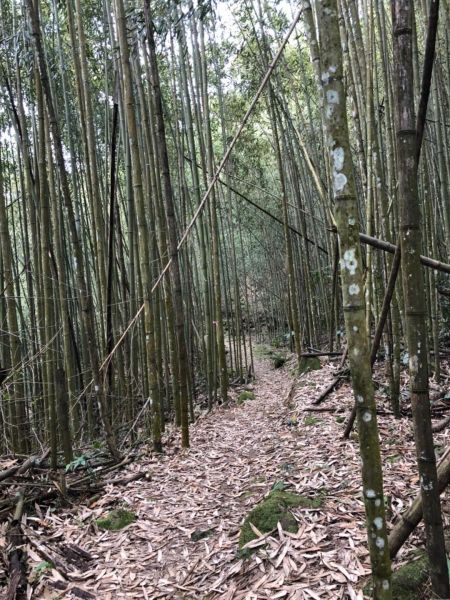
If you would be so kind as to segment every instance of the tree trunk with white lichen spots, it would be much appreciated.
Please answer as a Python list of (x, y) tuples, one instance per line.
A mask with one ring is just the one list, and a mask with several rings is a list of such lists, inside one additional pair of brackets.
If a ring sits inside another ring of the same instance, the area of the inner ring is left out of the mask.
[(375, 401), (374, 397), (366, 319), (363, 272), (359, 236), (359, 223), (355, 183), (350, 148), (346, 108), (346, 99), (343, 82), (342, 53), (338, 22), (337, 0), (325, 0), (317, 6), (317, 19), (319, 27), (320, 65), (320, 83), (323, 93), (323, 117), (330, 157), (336, 223), (339, 235), (341, 262), (340, 266), (342, 283), (344, 312), (353, 390), (356, 398), (362, 469), (363, 488), (373, 580), (373, 597), (378, 600), (387, 600), (392, 598), (390, 579), (391, 569), (387, 540), (383, 494), (383, 484)]
[(420, 226), (420, 208), (418, 192), (416, 151), (417, 137), (415, 122), (412, 49), (413, 3), (409, 0), (394, 0), (392, 4), (394, 49), (394, 95), (396, 110), (398, 176), (398, 195), (400, 210), (400, 235), (402, 262), (402, 277), (405, 309), (406, 339), (409, 357), (410, 386), (414, 428), (427, 547), (433, 591), (442, 599), (450, 596), (448, 571), (437, 477), (437, 473), (432, 431), (428, 377), (426, 307), (427, 303), (420, 257), (422, 246), (422, 238)]

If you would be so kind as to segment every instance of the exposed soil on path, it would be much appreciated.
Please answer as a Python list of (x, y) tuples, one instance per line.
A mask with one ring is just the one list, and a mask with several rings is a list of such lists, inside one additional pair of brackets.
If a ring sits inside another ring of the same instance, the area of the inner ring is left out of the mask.
[[(342, 440), (342, 419), (332, 410), (343, 408), (347, 413), (353, 400), (346, 385), (326, 403), (329, 413), (302, 412), (332, 378), (332, 368), (328, 365), (301, 378), (295, 396), (288, 407), (286, 401), (292, 382), (287, 369), (274, 370), (264, 361), (259, 361), (254, 389), (255, 399), (219, 408), (199, 419), (191, 429), (191, 450), (180, 450), (177, 441), (171, 437), (162, 457), (150, 455), (129, 466), (128, 473), (145, 470), (151, 479), (133, 482), (120, 488), (110, 486), (92, 507), (79, 506), (45, 516), (47, 531), (62, 532), (66, 542), (79, 545), (95, 556), (90, 571), (76, 573), (78, 587), (90, 592), (99, 600), (132, 598), (190, 600), (326, 599), (330, 600), (364, 598), (358, 590), (369, 572), (359, 474), (357, 439)], [(277, 482), (283, 482), (290, 490), (312, 498), (324, 497), (321, 508), (301, 508), (292, 510), (300, 526), (297, 535), (280, 531), (265, 539), (250, 558), (244, 560), (238, 556), (239, 527), (243, 519)], [(392, 518), (404, 508), (417, 489), (410, 422), (381, 417), (380, 427), (385, 457), (385, 485), (389, 501), (389, 514)], [(137, 514), (136, 522), (117, 532), (99, 531), (94, 522), (113, 508), (126, 508)], [(70, 594), (47, 596), (42, 582), (39, 598), (71, 598)], [(449, 433), (438, 434), (439, 444), (443, 447), (449, 443)], [(407, 546), (399, 557), (406, 556)]]

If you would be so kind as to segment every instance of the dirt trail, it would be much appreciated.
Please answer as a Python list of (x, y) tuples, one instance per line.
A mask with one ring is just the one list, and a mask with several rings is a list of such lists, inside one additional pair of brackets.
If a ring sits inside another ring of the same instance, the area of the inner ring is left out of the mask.
[[(300, 412), (333, 376), (330, 366), (304, 376), (292, 405), (288, 408), (285, 402), (292, 382), (285, 369), (273, 370), (262, 360), (257, 366), (255, 399), (216, 410), (198, 420), (191, 430), (191, 449), (182, 452), (173, 439), (163, 457), (150, 456), (130, 466), (129, 473), (144, 469), (152, 479), (137, 481), (119, 489), (110, 487), (102, 498), (91, 508), (81, 506), (48, 517), (52, 527), (64, 532), (66, 540), (80, 545), (95, 557), (95, 567), (83, 575), (84, 581), (76, 583), (100, 600), (134, 598), (252, 600), (285, 598), (294, 600), (315, 599), (363, 598), (356, 591), (369, 570), (365, 539), (363, 506), (360, 494), (357, 442), (341, 440), (342, 426), (333, 413), (315, 416)], [(282, 533), (268, 539), (249, 560), (241, 560), (237, 555), (239, 528), (243, 518), (277, 481), (282, 481), (294, 491), (312, 497), (323, 494), (326, 499), (320, 509), (299, 509), (294, 511), (300, 527), (297, 534)], [(399, 422), (381, 422), (382, 435), (393, 442), (384, 450), (399, 459), (388, 463), (386, 485), (391, 496), (392, 514), (402, 509), (404, 500), (415, 480), (409, 462), (414, 460), (407, 437), (410, 425), (405, 424), (405, 439), (399, 440)], [(119, 532), (100, 532), (93, 524), (94, 520), (116, 507), (127, 507), (138, 515), (137, 521)], [(328, 406), (349, 408), (352, 397), (344, 387)]]

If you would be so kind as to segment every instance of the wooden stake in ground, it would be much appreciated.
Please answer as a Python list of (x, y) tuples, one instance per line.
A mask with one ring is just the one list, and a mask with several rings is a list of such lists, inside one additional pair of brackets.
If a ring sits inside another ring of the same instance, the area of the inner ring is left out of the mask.
[(342, 52), (338, 21), (337, 0), (324, 0), (317, 7), (317, 17), (320, 35), (320, 83), (323, 93), (323, 118), (329, 151), (330, 166), (332, 173), (333, 194), (336, 209), (335, 216), (339, 237), (341, 259), (340, 263), (346, 331), (353, 390), (356, 398), (362, 468), (363, 490), (367, 522), (368, 540), (372, 568), (374, 595), (375, 600), (391, 600), (391, 570), (384, 510), (383, 483), (376, 412), (372, 379), (368, 335), (366, 330), (364, 284), (361, 250), (359, 240), (359, 224), (356, 191), (350, 147), (343, 76)]

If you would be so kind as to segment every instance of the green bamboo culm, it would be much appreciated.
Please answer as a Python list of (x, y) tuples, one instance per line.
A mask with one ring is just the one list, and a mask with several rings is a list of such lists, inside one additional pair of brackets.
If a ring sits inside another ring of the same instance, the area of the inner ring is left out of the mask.
[(317, 7), (317, 20), (319, 28), (320, 83), (323, 99), (323, 122), (327, 138), (335, 213), (335, 220), (338, 230), (341, 261), (340, 266), (344, 312), (353, 390), (356, 399), (362, 470), (363, 489), (373, 581), (373, 598), (377, 600), (388, 600), (392, 599), (391, 584), (391, 566), (388, 548), (384, 506), (382, 473), (376, 412), (373, 388), (365, 308), (364, 280), (359, 239), (359, 222), (355, 183), (351, 156), (346, 108), (346, 97), (343, 82), (343, 63), (338, 20), (337, 0), (323, 0)]
[(414, 104), (413, 58), (413, 28), (414, 6), (410, 0), (396, 0), (392, 2), (394, 51), (394, 95), (396, 111), (398, 181), (398, 196), (400, 211), (400, 239), (402, 262), (402, 277), (405, 314), (406, 341), (409, 355), (409, 367), (412, 411), (414, 424), (414, 432), (420, 483), (427, 551), (430, 564), (430, 574), (433, 591), (440, 598), (448, 598), (450, 594), (448, 570), (440, 500), (437, 481), (437, 472), (432, 430), (428, 375), (427, 328), (427, 302), (420, 256), (422, 245), (422, 237), (420, 223), (420, 208), (417, 178), (417, 137)]

